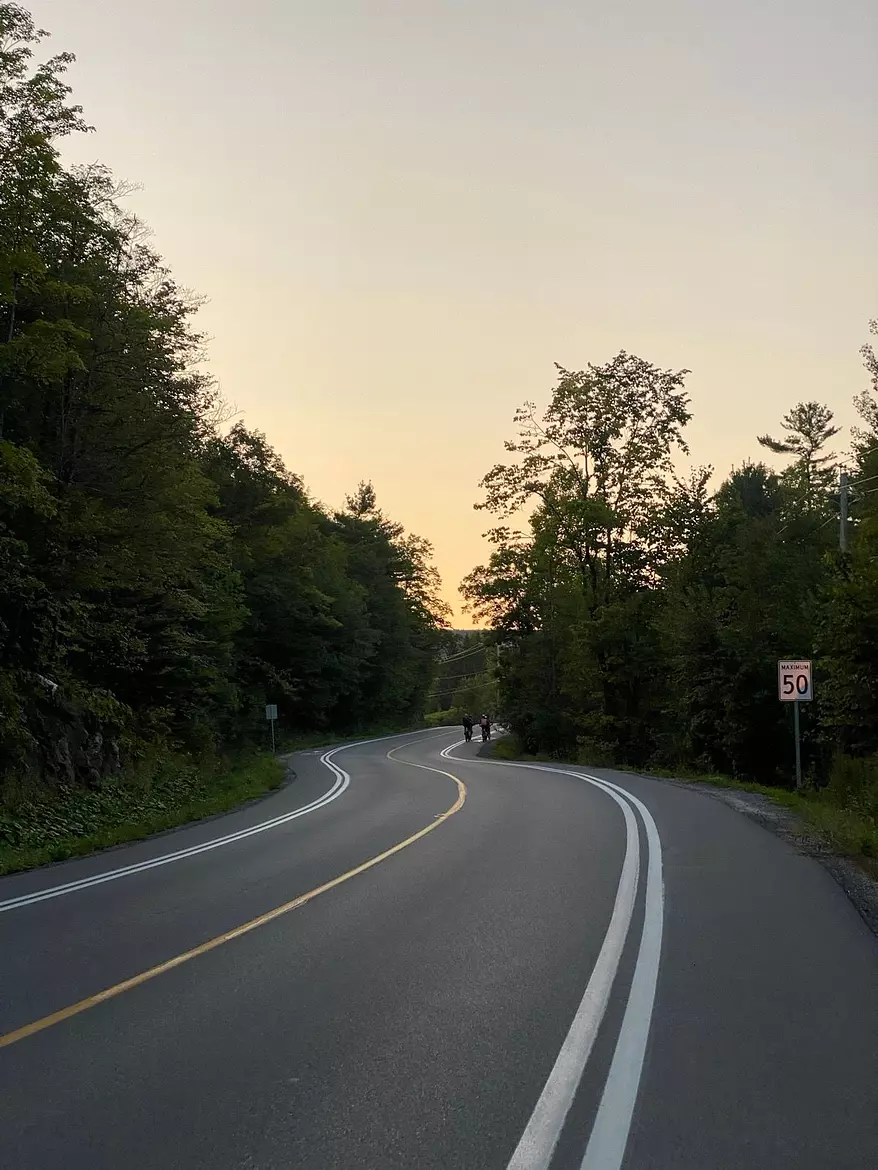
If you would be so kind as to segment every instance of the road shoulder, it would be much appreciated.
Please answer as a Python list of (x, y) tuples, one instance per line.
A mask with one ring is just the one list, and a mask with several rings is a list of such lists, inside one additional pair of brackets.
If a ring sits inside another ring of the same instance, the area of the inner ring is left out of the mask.
[[(620, 773), (639, 776), (667, 785), (704, 795), (724, 803), (792, 846), (796, 851), (817, 861), (834, 878), (874, 935), (878, 939), (878, 881), (852, 860), (844, 855), (823, 835), (790, 809), (778, 804), (766, 795), (730, 786), (722, 786), (617, 767), (612, 770)], [(494, 751), (497, 742), (506, 737), (501, 735), (491, 743), (480, 746), (479, 755), (498, 759)], [(590, 765), (567, 762), (567, 766), (587, 769)], [(522, 755), (521, 759), (524, 763), (529, 757)]]
[(878, 882), (852, 861), (835, 851), (821, 834), (809, 826), (792, 811), (777, 804), (765, 795), (734, 788), (721, 788), (697, 782), (657, 776), (647, 772), (637, 774), (659, 782), (702, 794), (726, 804), (788, 843), (799, 852), (818, 861), (839, 884), (873, 933), (878, 938)]

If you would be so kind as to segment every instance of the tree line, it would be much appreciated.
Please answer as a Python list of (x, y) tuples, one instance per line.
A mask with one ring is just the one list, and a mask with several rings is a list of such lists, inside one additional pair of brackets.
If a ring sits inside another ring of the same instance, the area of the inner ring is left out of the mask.
[(474, 714), (494, 711), (497, 698), (497, 686), (492, 669), (498, 650), (489, 644), (482, 630), (447, 630), (443, 632), (441, 656), (437, 660), (434, 678), (427, 696), (426, 711), (432, 723), (459, 723), (464, 713)]
[[(813, 658), (815, 698), (802, 713), (806, 771), (813, 782), (823, 784), (853, 761), (862, 761), (874, 797), (878, 795), (878, 360), (872, 345), (862, 349), (869, 382), (854, 400), (859, 420), (844, 456), (832, 453), (840, 432), (828, 407), (817, 402), (799, 402), (782, 418), (780, 435), (757, 436), (771, 461), (744, 461), (713, 491), (711, 467), (698, 467), (683, 477), (675, 471), (691, 415), (685, 370), (665, 370), (623, 351), (607, 364), (578, 370), (561, 369), (545, 412), (528, 402), (516, 413), (516, 436), (505, 444), (511, 459), (492, 468), (484, 478), (480, 507), (493, 517), (491, 558), (467, 577), (461, 591), (500, 645), (499, 684), (502, 716), (528, 750), (607, 763), (700, 769), (764, 783), (790, 784), (794, 759), (790, 705), (777, 701), (777, 659), (788, 657)], [(841, 471), (847, 472), (845, 546), (841, 549)]]
[(320, 506), (260, 433), (232, 420), (204, 366), (204, 340), (193, 324), (198, 302), (177, 284), (125, 200), (131, 192), (102, 165), (64, 166), (58, 151), (64, 138), (89, 131), (64, 77), (73, 57), (63, 52), (39, 64), (34, 52), (44, 35), (18, 4), (0, 3), (0, 772), (91, 783), (156, 742), (197, 753), (264, 736), (264, 703), (275, 702), (286, 729), (343, 729), (403, 725), (422, 713), (445, 616), (430, 545), (383, 515), (370, 484), (362, 483), (338, 512)]

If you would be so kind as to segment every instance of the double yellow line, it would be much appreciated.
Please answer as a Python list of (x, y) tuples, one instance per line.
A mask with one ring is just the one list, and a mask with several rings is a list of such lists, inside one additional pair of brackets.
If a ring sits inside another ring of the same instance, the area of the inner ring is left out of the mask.
[(302, 906), (324, 893), (365, 872), (411, 845), (433, 831), (462, 808), (466, 798), (466, 785), (456, 776), (443, 770), (395, 758), (395, 752), (408, 745), (404, 744), (387, 752), (387, 758), (408, 766), (436, 773), (450, 778), (458, 788), (457, 798), (451, 806), (435, 818), (431, 824), (374, 857), (325, 883), (267, 912), (176, 956), (64, 1008), (0, 1036), (0, 1048), (8, 1046), (51, 1027), (118, 996), (150, 980), (251, 932)]

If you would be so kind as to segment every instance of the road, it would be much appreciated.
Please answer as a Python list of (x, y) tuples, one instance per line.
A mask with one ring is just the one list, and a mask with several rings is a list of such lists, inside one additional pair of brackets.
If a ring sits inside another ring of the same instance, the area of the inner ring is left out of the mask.
[(0, 1165), (6, 1170), (295, 1170), (451, 1168), (482, 1170), (875, 1170), (878, 1159), (878, 945), (826, 871), (720, 801), (658, 781), (607, 771), (490, 762), (452, 732), (431, 732), (294, 757), (295, 782), (239, 812), (94, 857), (0, 880)]

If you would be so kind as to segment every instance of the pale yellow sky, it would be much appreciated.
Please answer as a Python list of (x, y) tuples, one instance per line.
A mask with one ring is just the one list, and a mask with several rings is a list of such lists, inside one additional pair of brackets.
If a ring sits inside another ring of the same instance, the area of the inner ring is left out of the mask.
[(52, 48), (78, 54), (71, 81), (97, 134), (71, 145), (70, 157), (101, 160), (145, 188), (132, 199), (179, 280), (210, 298), (201, 315), (221, 389), (326, 504), (338, 505), (360, 478), (371, 478), (386, 511), (433, 542), (450, 601), (462, 576), (486, 556), (484, 515), (471, 510), (480, 477), (501, 456), (515, 407), (525, 398), (547, 401), (556, 361), (570, 368), (606, 362), (622, 347), (662, 366), (688, 367), (695, 417), (689, 431), (693, 462), (712, 462), (720, 473), (762, 451), (754, 440), (797, 401), (816, 397), (851, 422), (850, 398), (866, 384), (857, 351), (878, 308), (878, 69), (878, 4), (873, 0), (746, 0), (724, 5), (696, 0), (249, 0), (32, 0), (35, 19), (53, 33)]

